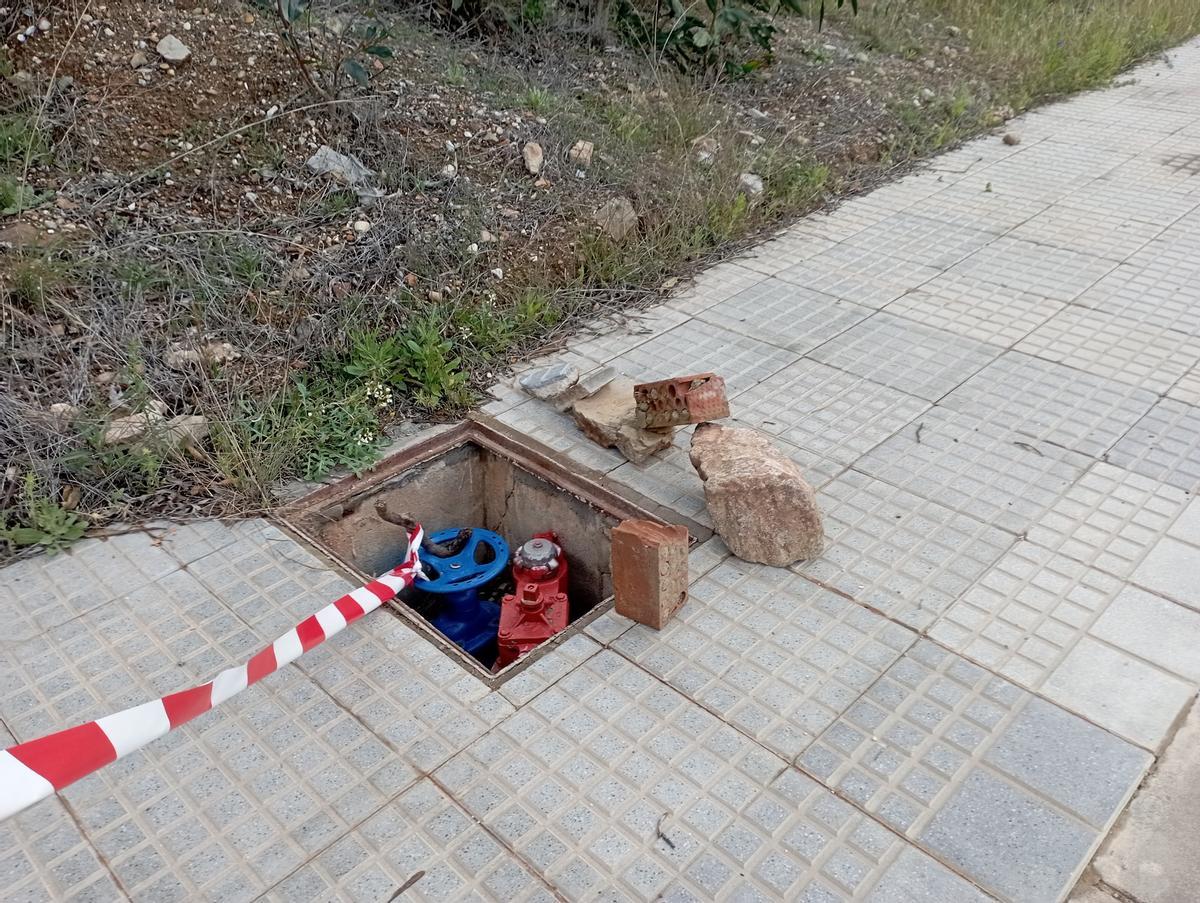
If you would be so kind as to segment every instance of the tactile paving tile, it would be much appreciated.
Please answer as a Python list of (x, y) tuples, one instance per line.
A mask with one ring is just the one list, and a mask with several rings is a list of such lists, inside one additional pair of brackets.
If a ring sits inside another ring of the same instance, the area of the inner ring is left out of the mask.
[(210, 680), (219, 670), (256, 652), (262, 646), (249, 628), (186, 571), (178, 571), (26, 641), (11, 645), (0, 657), (0, 680), (6, 681), (0, 697), (0, 716), (21, 742)]
[(1175, 385), (1167, 391), (1167, 397), (1194, 406), (1200, 406), (1200, 363), (1182, 376)]
[(879, 309), (906, 292), (923, 284), (941, 272), (937, 268), (884, 255), (867, 248), (852, 246), (842, 243), (815, 257), (779, 272), (778, 279), (864, 306)]
[(723, 376), (730, 396), (746, 389), (798, 359), (798, 354), (736, 332), (695, 320), (691, 320), (610, 361), (608, 365), (637, 382), (658, 380), (691, 373), (714, 372)]
[(989, 179), (987, 168), (971, 174), (928, 199), (912, 206), (909, 212), (936, 219), (940, 222), (991, 232), (1007, 231), (1050, 207), (1050, 201), (1026, 197), (1018, 192), (997, 189)]
[(558, 899), (535, 874), (431, 781), (424, 778), (271, 889), (265, 899), (291, 903), (306, 901), (470, 900), (475, 901), (535, 901), (549, 903)]
[(660, 632), (636, 624), (612, 645), (676, 689), (790, 761), (855, 700), (917, 638), (914, 633), (838, 595), (786, 571), (729, 560), (692, 585), (688, 602)]
[(1129, 185), (1119, 179), (1105, 177), (1071, 194), (1068, 200), (1071, 206), (1113, 215), (1127, 215), (1134, 219), (1162, 226), (1168, 226), (1196, 207), (1196, 198), (1189, 195), (1165, 190), (1148, 190), (1144, 187)]
[(1002, 353), (1002, 348), (929, 327), (885, 312), (880, 312), (809, 353), (808, 357), (928, 400), (935, 402)]
[(270, 642), (325, 605), (355, 587), (274, 525), (262, 520), (252, 520), (241, 525), (239, 541), (233, 546), (200, 558), (190, 564), (189, 569), (205, 586), (257, 633), (261, 640)]
[[(1200, 614), (1132, 586), (1115, 577), (1028, 542), (1020, 542), (930, 628), (929, 635), (992, 670), (1087, 717), (1107, 729), (1153, 750), (1162, 742), (1183, 706), (1193, 698), (1200, 675)], [(1087, 676), (1094, 669), (1104, 674), (1099, 680)]]
[(941, 403), (943, 407), (1007, 426), (1018, 434), (1097, 457), (1106, 451), (1155, 404), (1157, 396), (1152, 392), (1020, 353), (1010, 352), (997, 359), (944, 398)]
[(1159, 402), (1113, 448), (1107, 457), (1110, 462), (1193, 493), (1200, 491), (1200, 408), (1167, 397)]
[(1200, 314), (1195, 301), (1195, 287), (1200, 278), (1200, 260), (1170, 264), (1159, 255), (1139, 254), (1103, 278), (1079, 297), (1075, 303), (1084, 307), (1131, 318), (1152, 328), (1172, 329), (1192, 335), (1200, 335)]
[(951, 271), (939, 276), (917, 289), (897, 299), (885, 308), (887, 313), (982, 342), (1008, 347), (1019, 341), (1064, 307), (1063, 303), (1029, 292), (1020, 292)]
[[(84, 832), (124, 887), (136, 899), (250, 899), (373, 811), (417, 776), (413, 769), (296, 668), (279, 671), (210, 712), (66, 788), (62, 793)], [(200, 637), (212, 636), (222, 618), (202, 596), (179, 607), (166, 593), (157, 599), (159, 611), (114, 602), (9, 650), (4, 668), (4, 718), (25, 741), (198, 683), (191, 667), (207, 657), (195, 655), (181, 667), (174, 657), (198, 636), (179, 629), (179, 619), (197, 619)], [(238, 624), (229, 638), (208, 647), (224, 666), (244, 659), (239, 649), (248, 632)]]
[(1070, 302), (1117, 265), (1115, 261), (1092, 255), (1005, 236), (999, 238), (956, 265), (954, 271), (961, 275), (1005, 287), (1017, 292), (1029, 292), (1062, 302)]
[(505, 698), (518, 707), (528, 702), (565, 675), (573, 671), (583, 662), (600, 650), (600, 645), (587, 635), (577, 633), (547, 652), (519, 673), (502, 684), (499, 691)]
[(1058, 666), (1124, 586), (1122, 580), (1030, 542), (1020, 542), (942, 615), (928, 632), (930, 636), (991, 670), (1036, 691), (1048, 673)]
[(997, 231), (971, 228), (958, 223), (949, 223), (908, 211), (901, 211), (864, 230), (844, 242), (845, 246), (941, 269), (947, 268), (975, 252), (997, 238)]
[(895, 899), (917, 867), (933, 900), (981, 900), (971, 887), (769, 752), (617, 654), (606, 649), (435, 773), (437, 782), (567, 899), (745, 899), (830, 900)]
[(698, 314), (699, 319), (801, 354), (813, 348), (871, 315), (873, 310), (777, 279), (767, 279)]
[(160, 548), (151, 532), (136, 532), (103, 539), (84, 540), (65, 552), (54, 556), (42, 555), (16, 562), (4, 568), (0, 582), (0, 615), (4, 620), (5, 628), (0, 647), (28, 639), (104, 604), (132, 589), (136, 589), (177, 569), (180, 563)]
[(660, 305), (643, 311), (632, 311), (615, 314), (608, 319), (591, 324), (582, 332), (581, 336), (571, 340), (567, 350), (591, 360), (602, 363), (663, 333), (688, 319), (688, 314), (665, 305)]
[(1008, 532), (856, 471), (849, 470), (822, 489), (819, 495), (828, 540), (822, 557), (793, 565), (793, 569), (903, 623), (922, 631), (998, 559), (1015, 540)]
[(924, 399), (812, 360), (800, 360), (736, 397), (734, 424), (749, 426), (836, 462), (848, 464), (894, 433), (930, 406)]
[(1118, 261), (1124, 260), (1144, 246), (1162, 231), (1161, 226), (1136, 220), (1118, 213), (1083, 209), (1070, 206), (1069, 199), (1031, 218), (1015, 228), (1009, 235), (1013, 238)]
[(531, 398), (496, 415), (496, 419), (522, 435), (537, 441), (566, 456), (588, 469), (604, 473), (624, 463), (626, 458), (614, 449), (602, 447), (589, 439), (582, 433), (571, 415), (557, 412), (553, 407), (539, 400)]
[(667, 306), (688, 314), (694, 314), (743, 290), (763, 279), (764, 275), (737, 262), (727, 261), (709, 267), (697, 273), (691, 281), (676, 291), (667, 302)]
[(1190, 496), (1182, 490), (1143, 475), (1098, 461), (1027, 531), (1027, 538), (1038, 545), (1121, 578), (1129, 578), (1138, 565), (1180, 515)]
[[(109, 901), (130, 899), (119, 888), (91, 845), (86, 840), (60, 800), (56, 797), (44, 800), (22, 813), (0, 822), (0, 867), (3, 878), (3, 894), (6, 901)], [(0, 749), (10, 745), (13, 739), (0, 728)]]
[(907, 652), (801, 758), (802, 767), (906, 836), (915, 839), (989, 891), (1021, 903), (1059, 900), (1064, 896), (1153, 759), (1147, 753), (1030, 694), (924, 639)]
[(858, 460), (855, 468), (990, 525), (1020, 534), (1039, 518), (1093, 462), (1087, 456), (1025, 436), (1004, 424), (936, 407)]
[(1058, 313), (1016, 346), (1018, 350), (1160, 393), (1165, 392), (1200, 359), (1200, 336), (1195, 337), (1130, 316), (1071, 305)]
[(819, 233), (805, 220), (772, 239), (756, 245), (736, 261), (740, 266), (767, 276), (772, 276), (785, 269), (828, 250), (837, 243), (834, 239)]

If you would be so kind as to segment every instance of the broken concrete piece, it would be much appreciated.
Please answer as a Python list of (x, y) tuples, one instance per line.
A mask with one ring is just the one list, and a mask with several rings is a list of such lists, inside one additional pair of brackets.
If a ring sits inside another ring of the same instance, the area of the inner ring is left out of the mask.
[(110, 422), (103, 435), (102, 439), (103, 445), (110, 446), (130, 443), (144, 438), (150, 430), (162, 424), (164, 417), (156, 410), (145, 411), (116, 418)]
[(534, 397), (545, 401), (554, 402), (567, 393), (577, 385), (580, 376), (578, 368), (565, 362), (561, 362), (550, 366), (527, 372), (518, 379), (518, 384), (523, 391)]
[(353, 186), (368, 182), (376, 173), (352, 155), (342, 154), (323, 144), (305, 163), (307, 169), (317, 175), (328, 175), (340, 181)]
[(637, 427), (632, 380), (617, 379), (608, 383), (592, 396), (575, 401), (574, 416), (585, 435), (602, 446), (616, 448), (632, 462), (640, 464), (657, 451), (670, 446), (674, 430), (648, 430)]
[(657, 630), (661, 629), (687, 598), (688, 578), (688, 530), (681, 525), (666, 525), (646, 520), (623, 521), (611, 531), (611, 565), (616, 611), (621, 615)]
[(602, 230), (618, 242), (638, 226), (638, 216), (632, 203), (627, 197), (618, 197), (612, 199), (597, 211), (595, 218)]
[(799, 466), (780, 452), (762, 435), (751, 429), (729, 428), (707, 423), (697, 426), (691, 442), (690, 459), (704, 484), (706, 503), (716, 531), (734, 554), (744, 560), (777, 566), (784, 566), (820, 555), (823, 548), (823, 526), (814, 491), (804, 478)]
[(723, 378), (711, 373), (705, 373), (635, 385), (634, 390), (639, 427), (655, 429), (692, 423), (700, 423), (728, 417), (730, 413)]
[(199, 415), (179, 415), (167, 421), (158, 439), (160, 445), (172, 449), (176, 449), (195, 445), (208, 436), (209, 429), (206, 417)]
[(590, 167), (594, 152), (594, 143), (582, 139), (575, 142), (570, 149), (568, 153), (569, 160), (582, 169), (586, 169)]

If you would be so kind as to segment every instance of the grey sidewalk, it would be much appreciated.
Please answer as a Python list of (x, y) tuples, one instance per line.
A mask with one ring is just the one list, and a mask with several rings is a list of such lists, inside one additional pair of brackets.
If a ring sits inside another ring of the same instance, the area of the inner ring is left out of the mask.
[[(1200, 106), (1200, 43), (1192, 42), (1113, 89), (1081, 96), (1023, 118), (1017, 147), (987, 137), (937, 159), (925, 170), (797, 225), (744, 259), (717, 265), (649, 315), (571, 345), (562, 357), (648, 379), (711, 369), (726, 375), (735, 421), (767, 431), (818, 486), (830, 541), (824, 557), (786, 570), (747, 565), (713, 539), (693, 553), (691, 601), (658, 634), (610, 614), (493, 691), (395, 618), (379, 612), (232, 701), (0, 826), (0, 882), (5, 900), (319, 900), (458, 899), (1051, 901), (1067, 897), (1200, 689)], [(161, 543), (137, 533), (0, 570), (0, 742), (22, 741), (194, 683), (247, 656), (348, 587), (345, 580), (270, 523), (174, 528)], [(568, 418), (501, 386), (488, 413), (687, 516), (704, 521), (703, 491), (686, 458), (687, 437), (643, 467), (587, 442)], [(1167, 893), (1131, 868), (1150, 798), (1097, 863), (1103, 879), (1124, 893)], [(1172, 745), (1169, 762), (1195, 759)]]

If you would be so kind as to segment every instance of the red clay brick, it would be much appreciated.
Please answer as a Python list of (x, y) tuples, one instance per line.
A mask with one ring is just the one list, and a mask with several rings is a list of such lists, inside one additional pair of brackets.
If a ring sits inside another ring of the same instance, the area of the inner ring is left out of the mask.
[(635, 385), (634, 390), (638, 426), (647, 429), (658, 429), (692, 423), (700, 423), (728, 417), (730, 413), (723, 378), (711, 373), (704, 373)]
[(688, 530), (681, 525), (665, 525), (643, 520), (627, 520), (613, 529), (611, 546), (612, 570), (616, 612), (655, 629), (661, 629), (687, 598), (688, 576)]

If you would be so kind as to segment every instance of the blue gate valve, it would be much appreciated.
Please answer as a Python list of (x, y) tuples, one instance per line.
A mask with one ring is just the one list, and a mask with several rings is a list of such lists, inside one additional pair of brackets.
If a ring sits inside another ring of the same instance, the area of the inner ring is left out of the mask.
[[(430, 621), (446, 637), (473, 656), (482, 660), (496, 642), (500, 612), (500, 604), (479, 597), (479, 589), (494, 580), (506, 569), (509, 559), (509, 548), (505, 540), (495, 532), (477, 528), (473, 530), (463, 548), (451, 556), (439, 557), (425, 553), (421, 557), (421, 565), (427, 577), (415, 579), (416, 589), (441, 596), (442, 603)], [(434, 544), (452, 542), (460, 533), (460, 529), (452, 528), (433, 533), (429, 538)], [(491, 558), (483, 562), (477, 561), (481, 544), (491, 549)]]

